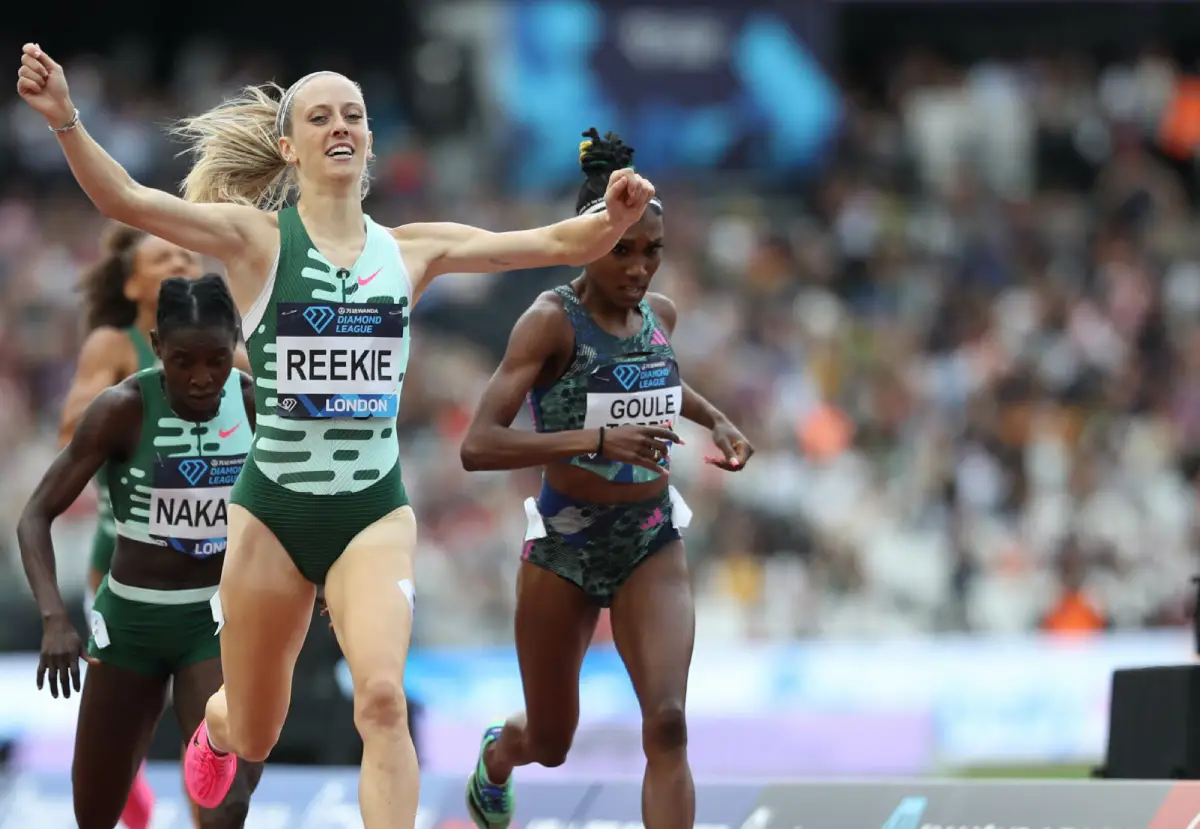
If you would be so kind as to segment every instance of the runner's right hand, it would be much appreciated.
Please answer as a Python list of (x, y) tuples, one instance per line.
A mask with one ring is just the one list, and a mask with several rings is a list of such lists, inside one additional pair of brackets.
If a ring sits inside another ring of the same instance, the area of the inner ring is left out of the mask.
[(668, 456), (669, 443), (682, 445), (682, 440), (672, 431), (661, 427), (628, 425), (614, 428), (605, 428), (603, 432), (603, 446), (602, 457), (608, 460), (637, 465), (664, 474), (668, 474), (667, 469), (658, 463)]
[(63, 698), (70, 698), (72, 688), (78, 692), (81, 687), (79, 663), (81, 658), (93, 665), (96, 661), (87, 656), (85, 644), (67, 617), (49, 619), (45, 624), (37, 673), (37, 687), (39, 691), (43, 688), (45, 679), (48, 673), (51, 697), (58, 698), (61, 685)]
[(51, 127), (62, 127), (69, 123), (74, 116), (75, 108), (71, 102), (63, 68), (41, 50), (39, 45), (27, 42), (22, 49), (21, 67), (18, 72), (17, 92), (31, 107), (45, 118)]

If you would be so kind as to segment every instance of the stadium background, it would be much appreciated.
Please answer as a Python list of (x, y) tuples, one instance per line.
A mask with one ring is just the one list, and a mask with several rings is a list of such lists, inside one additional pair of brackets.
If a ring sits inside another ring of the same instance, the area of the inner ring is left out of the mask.
[[(140, 181), (170, 189), (184, 170), (161, 125), (212, 104), (237, 85), (333, 67), (363, 83), (378, 154), (368, 212), (387, 224), (445, 218), (500, 229), (546, 223), (570, 214), (578, 133), (590, 126), (621, 131), (668, 204), (668, 256), (654, 283), (682, 309), (675, 345), (690, 383), (729, 413), (758, 446), (753, 464), (735, 477), (705, 468), (698, 450), (678, 458), (676, 480), (698, 516), (686, 537), (696, 579), (699, 642), (690, 698), (692, 751), (702, 776), (964, 773), (1085, 774), (1102, 754), (1112, 668), (1189, 660), (1200, 455), (1200, 237), (1195, 233), (1200, 102), (1196, 5), (1183, 3), (887, 2), (604, 0), (438, 2), (352, 9), (240, 6), (226, 17), (134, 2), (94, 19), (92, 6), (21, 7), (6, 14), (0, 56), (34, 39), (63, 62), (87, 127)], [(404, 475), (421, 523), (416, 647), (409, 677), (422, 753), (432, 771), (465, 771), (481, 724), (521, 701), (510, 644), (515, 550), (536, 473), (463, 474), (457, 442), (515, 318), (539, 291), (571, 275), (553, 271), (440, 281), (416, 309), (413, 359), (403, 406)], [(32, 665), (41, 630), (15, 551), (15, 519), (53, 453), (57, 416), (80, 340), (75, 278), (95, 253), (101, 219), (74, 186), (54, 142), (14, 94), (0, 108), (0, 736), (11, 768), (62, 769), (75, 706), (34, 694)], [(340, 688), (333, 637), (313, 626), (282, 761), (351, 763), (356, 742)], [(569, 768), (591, 776), (638, 767), (636, 707), (602, 627), (584, 675), (585, 725)], [(57, 526), (60, 582), (80, 601), (95, 499), (86, 495)]]

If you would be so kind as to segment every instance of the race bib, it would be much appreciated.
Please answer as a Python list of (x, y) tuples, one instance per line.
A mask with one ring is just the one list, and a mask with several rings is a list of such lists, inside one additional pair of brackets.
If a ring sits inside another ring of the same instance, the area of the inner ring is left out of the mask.
[(159, 459), (155, 464), (151, 491), (149, 533), (151, 537), (182, 553), (197, 558), (205, 558), (225, 551), (227, 542), (228, 504), (231, 489), (245, 461), (245, 455), (205, 458), (192, 457)]
[(613, 428), (625, 425), (647, 425), (671, 429), (680, 416), (682, 405), (682, 389), (677, 365), (672, 359), (657, 359), (645, 362), (622, 362), (602, 366), (593, 371), (588, 380), (586, 402), (585, 428)]
[(405, 332), (407, 297), (396, 304), (279, 303), (277, 322), (277, 414), (283, 418), (308, 420), (331, 418), (395, 418), (398, 413), (399, 396), (396, 388), (402, 379), (401, 368)]

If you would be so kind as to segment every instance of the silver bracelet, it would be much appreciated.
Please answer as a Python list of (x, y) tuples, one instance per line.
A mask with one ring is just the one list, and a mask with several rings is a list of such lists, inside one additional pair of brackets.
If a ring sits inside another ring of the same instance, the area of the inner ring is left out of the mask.
[(68, 123), (60, 127), (47, 126), (52, 133), (59, 134), (65, 133), (74, 129), (80, 124), (80, 111), (76, 108), (72, 117)]

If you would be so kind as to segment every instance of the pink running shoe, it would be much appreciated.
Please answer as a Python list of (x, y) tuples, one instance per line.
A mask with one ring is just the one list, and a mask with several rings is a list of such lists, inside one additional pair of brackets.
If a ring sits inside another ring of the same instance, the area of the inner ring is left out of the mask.
[(155, 797), (152, 789), (147, 780), (145, 772), (145, 763), (143, 762), (133, 782), (127, 802), (120, 818), (121, 823), (128, 829), (148, 829), (153, 812)]
[(234, 754), (217, 755), (209, 743), (206, 721), (202, 721), (187, 748), (184, 772), (186, 787), (190, 796), (198, 806), (208, 809), (217, 808), (226, 797), (234, 781), (238, 761)]

